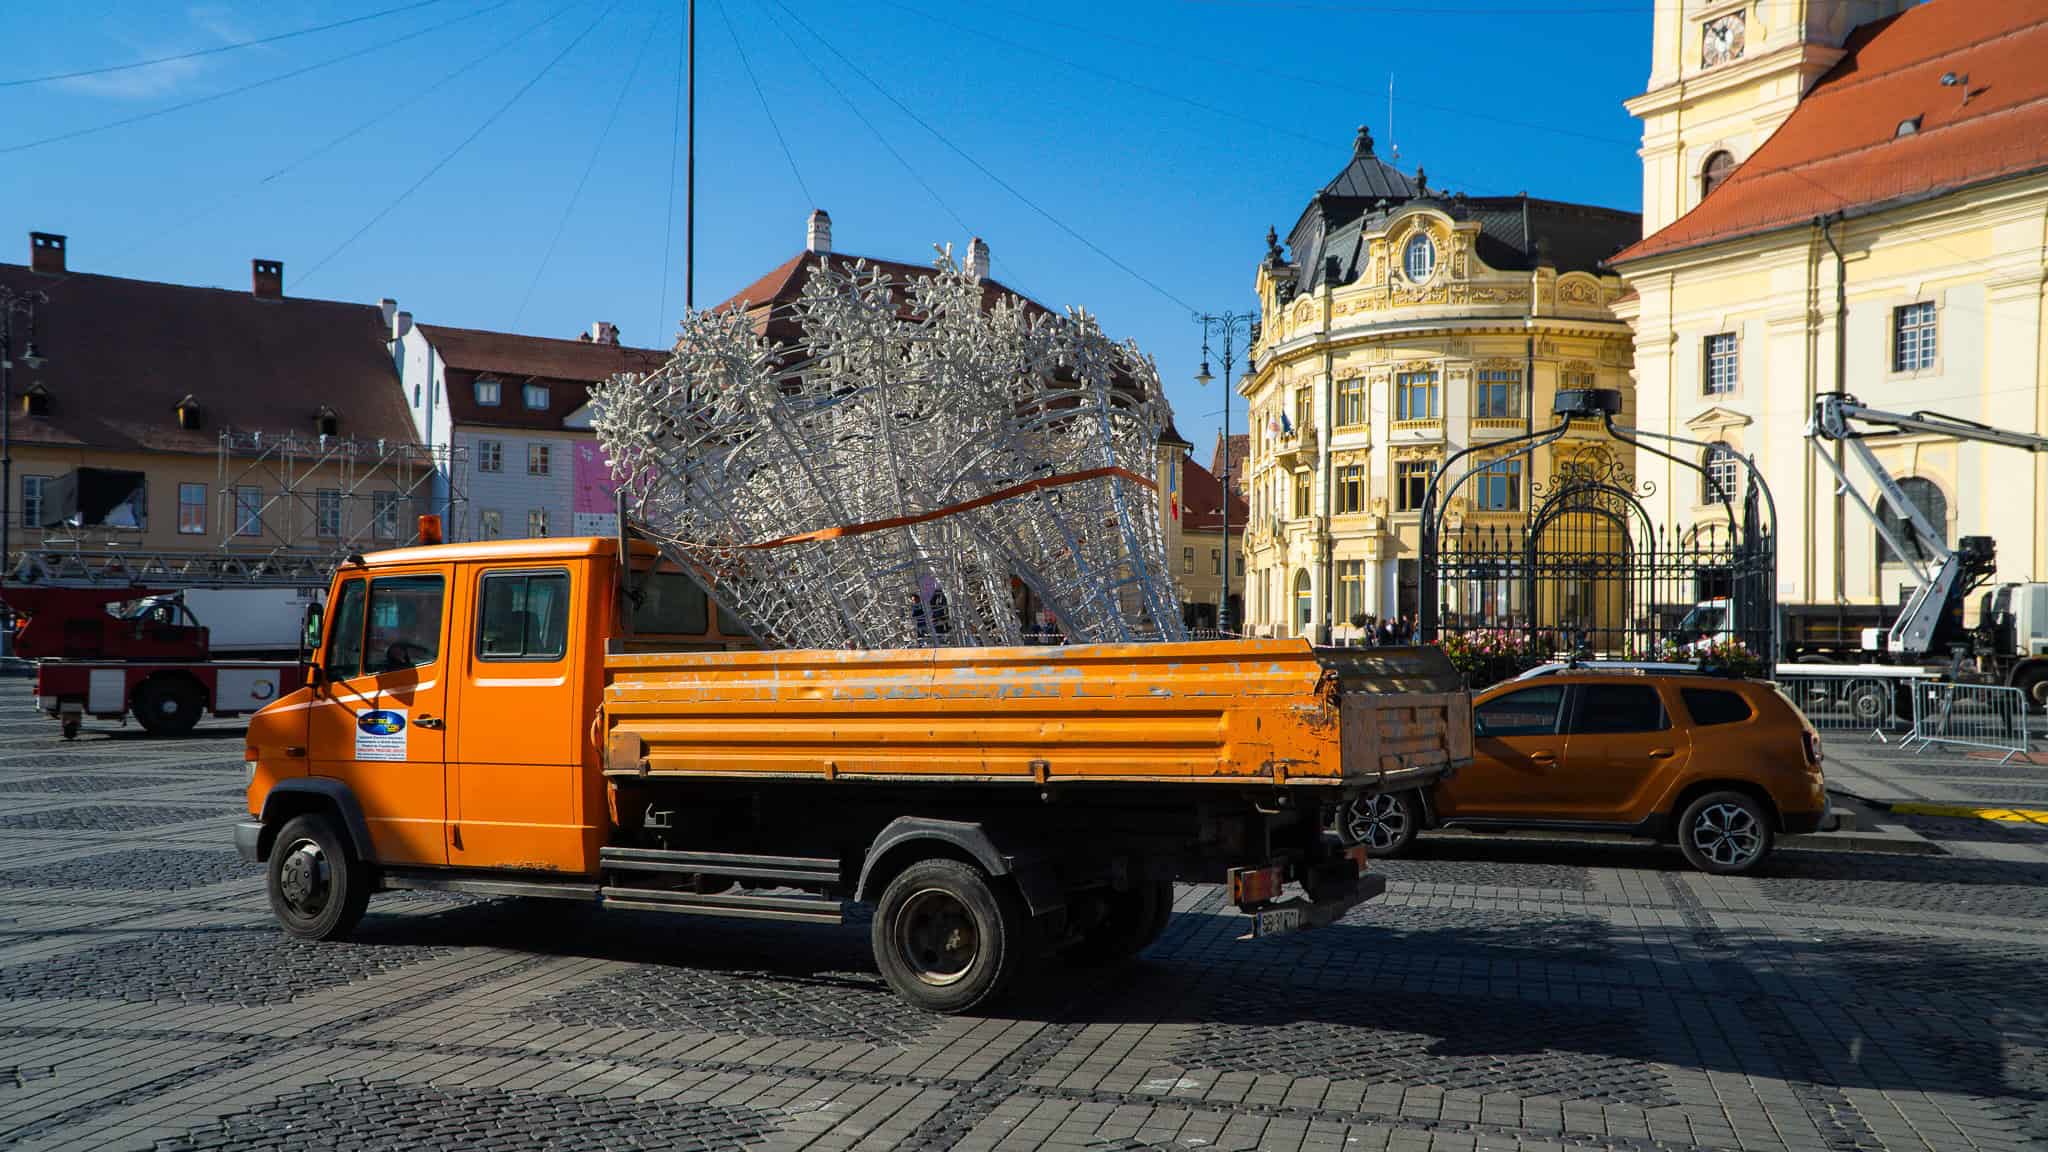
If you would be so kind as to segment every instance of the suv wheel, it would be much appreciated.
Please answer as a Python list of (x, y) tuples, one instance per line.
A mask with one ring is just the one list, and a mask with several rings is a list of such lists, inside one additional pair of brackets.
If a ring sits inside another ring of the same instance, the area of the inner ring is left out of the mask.
[(1678, 821), (1679, 846), (1687, 861), (1702, 872), (1720, 875), (1738, 875), (1754, 869), (1769, 853), (1774, 839), (1768, 815), (1757, 801), (1744, 793), (1718, 790), (1701, 796), (1688, 805)]
[(1337, 822), (1339, 837), (1347, 845), (1366, 845), (1369, 857), (1392, 858), (1402, 855), (1411, 845), (1422, 824), (1422, 807), (1415, 792), (1405, 791), (1396, 793), (1384, 793), (1358, 798), (1340, 808)]

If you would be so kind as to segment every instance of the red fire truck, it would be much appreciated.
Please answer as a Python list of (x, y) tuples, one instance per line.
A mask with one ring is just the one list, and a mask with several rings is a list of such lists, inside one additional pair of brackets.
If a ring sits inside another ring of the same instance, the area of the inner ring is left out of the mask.
[[(96, 563), (70, 552), (55, 565), (26, 560), (0, 590), (0, 598), (14, 617), (13, 654), (37, 662), (35, 692), (38, 709), (61, 721), (65, 738), (75, 738), (85, 717), (125, 721), (130, 713), (153, 736), (183, 736), (206, 714), (226, 717), (251, 713), (304, 683), (296, 635), (283, 635), (272, 658), (215, 658), (208, 628), (188, 609), (182, 593), (201, 588), (231, 590), (271, 602), (322, 577), (319, 565), (250, 569), (153, 566), (127, 554), (117, 563)], [(216, 610), (234, 610), (233, 599), (215, 598)]]

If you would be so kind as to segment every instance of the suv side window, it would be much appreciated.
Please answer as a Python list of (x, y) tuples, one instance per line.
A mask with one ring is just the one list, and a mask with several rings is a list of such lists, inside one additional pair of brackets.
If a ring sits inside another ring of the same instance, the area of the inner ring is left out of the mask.
[(570, 577), (564, 572), (491, 572), (482, 578), (482, 608), (479, 618), (478, 654), (481, 659), (553, 662), (565, 656)]
[(1754, 713), (1750, 703), (1740, 693), (1721, 689), (1685, 688), (1681, 691), (1681, 699), (1695, 726), (1708, 726), (1740, 722), (1749, 719)]
[(1611, 734), (1661, 731), (1670, 728), (1670, 722), (1657, 689), (1653, 685), (1642, 683), (1593, 683), (1579, 685), (1573, 723), (1570, 728), (1571, 734)]
[(1528, 688), (1507, 694), (1482, 704), (1475, 710), (1479, 735), (1491, 737), (1542, 735), (1552, 735), (1558, 731), (1558, 720), (1565, 693), (1565, 686), (1554, 684)]

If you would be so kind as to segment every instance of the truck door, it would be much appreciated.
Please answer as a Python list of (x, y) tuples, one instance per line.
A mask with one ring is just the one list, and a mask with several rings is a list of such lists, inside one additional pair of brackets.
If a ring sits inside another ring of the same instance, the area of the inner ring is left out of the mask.
[(309, 712), (311, 772), (347, 782), (361, 805), (377, 860), (386, 864), (447, 864), (444, 740), (442, 726), (446, 713), (447, 565), (344, 581), (334, 602), (319, 683)]
[(575, 595), (570, 570), (560, 565), (466, 565), (462, 570), (466, 608), (451, 666), (458, 671), (458, 713), (450, 728), (454, 762), (450, 777), (450, 864), (473, 867), (580, 872), (590, 866), (596, 841), (583, 801), (583, 747), (590, 716), (581, 706), (584, 646), (589, 643), (583, 598)]

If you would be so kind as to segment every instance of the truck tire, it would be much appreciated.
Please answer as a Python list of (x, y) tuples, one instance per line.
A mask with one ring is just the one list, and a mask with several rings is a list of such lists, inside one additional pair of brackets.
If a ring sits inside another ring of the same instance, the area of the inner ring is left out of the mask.
[(1338, 811), (1337, 830), (1341, 841), (1347, 845), (1365, 845), (1371, 858), (1398, 858), (1411, 847), (1423, 821), (1423, 808), (1414, 790), (1360, 797), (1342, 806)]
[(136, 691), (134, 709), (137, 718), (142, 727), (153, 736), (166, 737), (181, 736), (191, 731), (200, 718), (204, 707), (203, 694), (196, 683), (181, 676), (159, 676), (143, 682)]
[(1110, 893), (1103, 918), (1066, 950), (1065, 957), (1069, 962), (1081, 967), (1104, 967), (1127, 963), (1157, 940), (1170, 922), (1173, 899), (1172, 879), (1158, 878), (1140, 883), (1127, 891)]
[(1688, 863), (1702, 872), (1718, 875), (1738, 875), (1752, 870), (1770, 854), (1774, 838), (1770, 817), (1761, 804), (1745, 793), (1730, 790), (1705, 793), (1688, 804), (1677, 823), (1679, 846)]
[(272, 911), (288, 935), (311, 940), (342, 939), (350, 933), (365, 911), (371, 887), (366, 867), (351, 855), (347, 843), (328, 816), (309, 812), (286, 821), (274, 841), (267, 868), (267, 890)]
[(935, 1013), (956, 1014), (990, 1004), (1008, 992), (1024, 966), (1031, 919), (1016, 892), (972, 865), (944, 858), (916, 861), (892, 879), (883, 891), (872, 922), (871, 945), (878, 968), (893, 990), (913, 1005)]
[(2048, 665), (2033, 665), (2019, 669), (2011, 684), (2021, 692), (2030, 710), (2036, 712), (2048, 711)]

